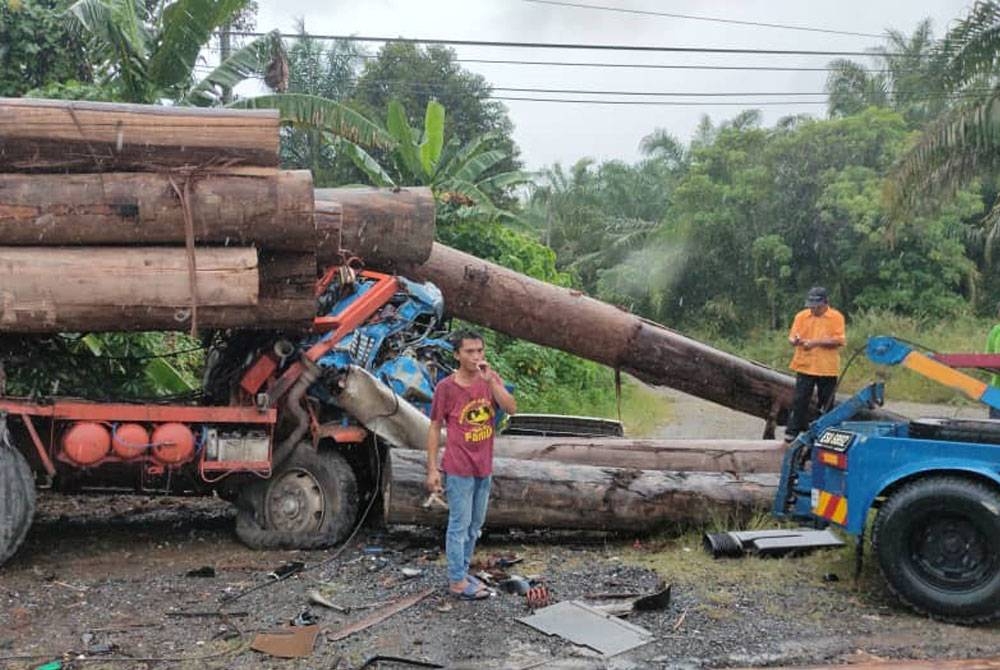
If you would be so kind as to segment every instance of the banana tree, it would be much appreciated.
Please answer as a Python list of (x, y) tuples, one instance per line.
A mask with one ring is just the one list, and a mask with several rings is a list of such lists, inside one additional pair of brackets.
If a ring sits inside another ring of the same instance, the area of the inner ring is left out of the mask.
[(463, 146), (455, 138), (445, 141), (445, 108), (437, 101), (430, 101), (425, 111), (423, 129), (415, 129), (410, 124), (402, 104), (394, 100), (389, 103), (386, 130), (394, 142), (385, 166), (356, 144), (344, 147), (356, 165), (375, 185), (393, 187), (400, 185), (420, 185), (430, 187), (444, 207), (443, 218), (514, 219), (515, 215), (498, 203), (509, 189), (530, 181), (529, 174), (519, 170), (490, 174), (494, 168), (510, 157), (508, 152), (493, 147), (498, 137), (491, 133), (481, 135)]

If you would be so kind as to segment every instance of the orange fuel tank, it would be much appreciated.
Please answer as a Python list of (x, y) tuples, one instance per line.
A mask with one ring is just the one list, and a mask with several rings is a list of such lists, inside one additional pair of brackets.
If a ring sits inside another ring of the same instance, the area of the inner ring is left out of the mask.
[(159, 462), (165, 465), (177, 465), (191, 460), (195, 452), (195, 438), (190, 428), (184, 424), (178, 423), (166, 423), (156, 427), (152, 433), (153, 456)]
[(147, 453), (150, 447), (150, 438), (148, 430), (142, 425), (135, 423), (122, 423), (115, 428), (112, 438), (112, 448), (115, 454), (121, 458), (127, 460), (139, 457)]
[(87, 466), (92, 465), (100, 461), (108, 455), (111, 445), (111, 437), (106, 427), (99, 423), (93, 422), (76, 422), (63, 434), (62, 441), (63, 454), (71, 461), (79, 465)]

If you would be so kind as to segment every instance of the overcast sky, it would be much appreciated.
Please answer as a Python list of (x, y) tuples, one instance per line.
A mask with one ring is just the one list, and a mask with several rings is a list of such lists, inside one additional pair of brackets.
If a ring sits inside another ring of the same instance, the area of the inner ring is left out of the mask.
[[(861, 51), (878, 43), (878, 38), (742, 25), (541, 4), (524, 0), (259, 0), (258, 30), (294, 31), (297, 19), (303, 19), (308, 33), (501, 41), (659, 46)], [(711, 98), (680, 98), (696, 104), (689, 106), (604, 105), (506, 101), (526, 166), (532, 170), (558, 161), (568, 165), (580, 158), (637, 160), (640, 140), (656, 128), (664, 128), (686, 142), (704, 113), (717, 122), (736, 115), (743, 107), (709, 105)], [(836, 0), (718, 0), (710, 3), (687, 0), (565, 0), (589, 5), (876, 34), (892, 28), (909, 34), (924, 17), (932, 19), (935, 36), (940, 36), (953, 20), (965, 14), (970, 4), (967, 0)], [(707, 93), (822, 93), (826, 74), (822, 72), (797, 72), (643, 69), (537, 66), (464, 63), (463, 67), (483, 75), (494, 87)], [(482, 47), (455, 47), (459, 58), (693, 65), (822, 67), (833, 57), (649, 53)], [(762, 96), (742, 95), (723, 99), (739, 103), (768, 100), (783, 104), (761, 107), (767, 125), (791, 113), (825, 114), (824, 104), (788, 105), (789, 99), (823, 102), (823, 97)], [(514, 96), (649, 100), (656, 97), (565, 95), (495, 91), (496, 96)]]

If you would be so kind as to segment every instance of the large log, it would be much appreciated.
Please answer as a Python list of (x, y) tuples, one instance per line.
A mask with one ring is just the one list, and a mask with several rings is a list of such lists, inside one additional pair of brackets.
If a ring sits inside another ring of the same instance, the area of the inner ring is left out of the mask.
[(53, 175), (0, 174), (0, 240), (6, 245), (183, 245), (186, 241), (184, 212), (178, 192), (187, 194), (196, 244), (253, 245), (270, 249), (308, 251), (317, 245), (313, 216), (312, 179), (310, 171), (280, 171), (270, 168), (238, 168), (225, 170), (209, 171), (186, 178), (181, 174), (155, 173), (126, 173)]
[[(783, 421), (794, 395), (794, 378), (758, 363), (731, 355), (576, 291), (550, 285), (435, 242), (430, 258), (422, 264), (406, 264), (398, 269), (406, 277), (435, 283), (443, 292), (447, 313), (521, 339), (561, 350), (621, 370), (651, 384), (670, 387), (769, 421), (765, 433), (773, 432), (773, 423)], [(890, 413), (876, 412), (871, 416), (893, 418)]]
[(149, 171), (164, 168), (196, 168), (250, 166), (276, 167), (278, 163), (279, 117), (276, 110), (236, 110), (31, 99), (0, 99), (0, 172), (84, 172)]
[[(316, 278), (315, 255), (261, 251), (259, 261), (259, 295), (256, 306), (199, 306), (197, 316), (199, 329), (240, 328), (258, 330), (279, 330), (306, 332), (311, 328), (316, 308), (313, 289)], [(178, 307), (161, 307), (132, 303), (109, 306), (96, 310), (88, 306), (67, 305), (55, 315), (43, 305), (16, 313), (16, 326), (0, 322), (0, 329), (8, 332), (113, 331), (175, 330), (186, 331), (191, 328), (191, 310), (188, 302)]]
[[(341, 249), (361, 258), (368, 264), (390, 268), (398, 264), (424, 262), (431, 253), (435, 231), (435, 200), (429, 188), (409, 188), (397, 190), (362, 188), (315, 189), (317, 211), (327, 212), (323, 220), (316, 219), (319, 230), (339, 228), (339, 239), (330, 236), (320, 243), (317, 252), (321, 264), (333, 263), (339, 256)], [(340, 221), (336, 222), (338, 206)]]
[[(669, 472), (571, 465), (550, 461), (530, 461), (499, 458), (494, 461), (493, 484), (486, 524), (495, 527), (522, 527), (647, 532), (674, 524), (701, 524), (720, 519), (745, 517), (770, 508), (777, 486), (777, 474), (757, 474), (738, 477), (725, 473)], [(427, 509), (421, 506), (427, 495), (425, 487), (426, 455), (418, 451), (393, 448), (391, 452), (392, 491), (388, 510), (389, 522), (443, 525), (447, 513), (436, 506)]]

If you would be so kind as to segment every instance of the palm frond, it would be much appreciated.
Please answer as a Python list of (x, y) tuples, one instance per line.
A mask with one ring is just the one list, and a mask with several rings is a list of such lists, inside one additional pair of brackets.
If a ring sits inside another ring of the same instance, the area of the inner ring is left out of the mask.
[(148, 72), (151, 82), (159, 89), (170, 91), (184, 90), (187, 86), (200, 51), (210, 39), (212, 32), (236, 14), (248, 4), (248, 0), (175, 0), (163, 9), (161, 20), (162, 29), (150, 56)]
[(369, 179), (373, 185), (383, 187), (395, 187), (396, 185), (393, 179), (373, 157), (356, 144), (342, 140), (338, 145), (338, 149), (346, 153), (358, 169), (362, 171)]
[(102, 60), (115, 69), (122, 85), (124, 96), (129, 102), (152, 102), (147, 83), (147, 60), (150, 38), (144, 22), (145, 10), (141, 0), (78, 0), (66, 10), (71, 26), (90, 36), (96, 52), (96, 60)]
[(495, 132), (488, 132), (474, 138), (451, 155), (450, 159), (446, 160), (443, 157), (439, 164), (438, 173), (449, 174), (453, 174), (465, 163), (473, 156), (481, 151), (490, 143), (499, 139), (499, 134)]
[(459, 164), (456, 170), (450, 174), (453, 178), (474, 183), (478, 181), (484, 173), (494, 166), (506, 159), (509, 155), (506, 151), (500, 150), (490, 150), (478, 154), (471, 157), (463, 163)]
[(250, 98), (232, 103), (227, 107), (249, 109), (277, 109), (283, 123), (299, 128), (322, 130), (363, 146), (382, 148), (391, 148), (395, 141), (378, 125), (361, 114), (338, 102), (316, 96), (294, 93), (285, 93)]
[(234, 52), (223, 62), (191, 89), (184, 98), (185, 102), (200, 106), (216, 105), (222, 102), (222, 91), (227, 88), (231, 89), (252, 75), (262, 73), (270, 60), (273, 41), (281, 39), (279, 31), (275, 30), (254, 40)]
[(389, 102), (386, 126), (390, 134), (396, 141), (396, 149), (403, 162), (406, 169), (416, 178), (424, 176), (426, 180), (430, 180), (430, 174), (424, 174), (418, 155), (418, 149), (413, 130), (408, 121), (404, 107), (398, 100), (393, 99)]
[(430, 177), (434, 174), (441, 157), (444, 144), (445, 107), (435, 100), (430, 100), (427, 105), (424, 124), (424, 135), (419, 148), (419, 158), (425, 174)]
[(1000, 3), (993, 0), (980, 1), (974, 5), (968, 16), (953, 27), (946, 35), (941, 46), (941, 52), (947, 60), (945, 77), (950, 90), (958, 90), (968, 83), (984, 75), (991, 75), (996, 72), (998, 59), (1000, 55)]

